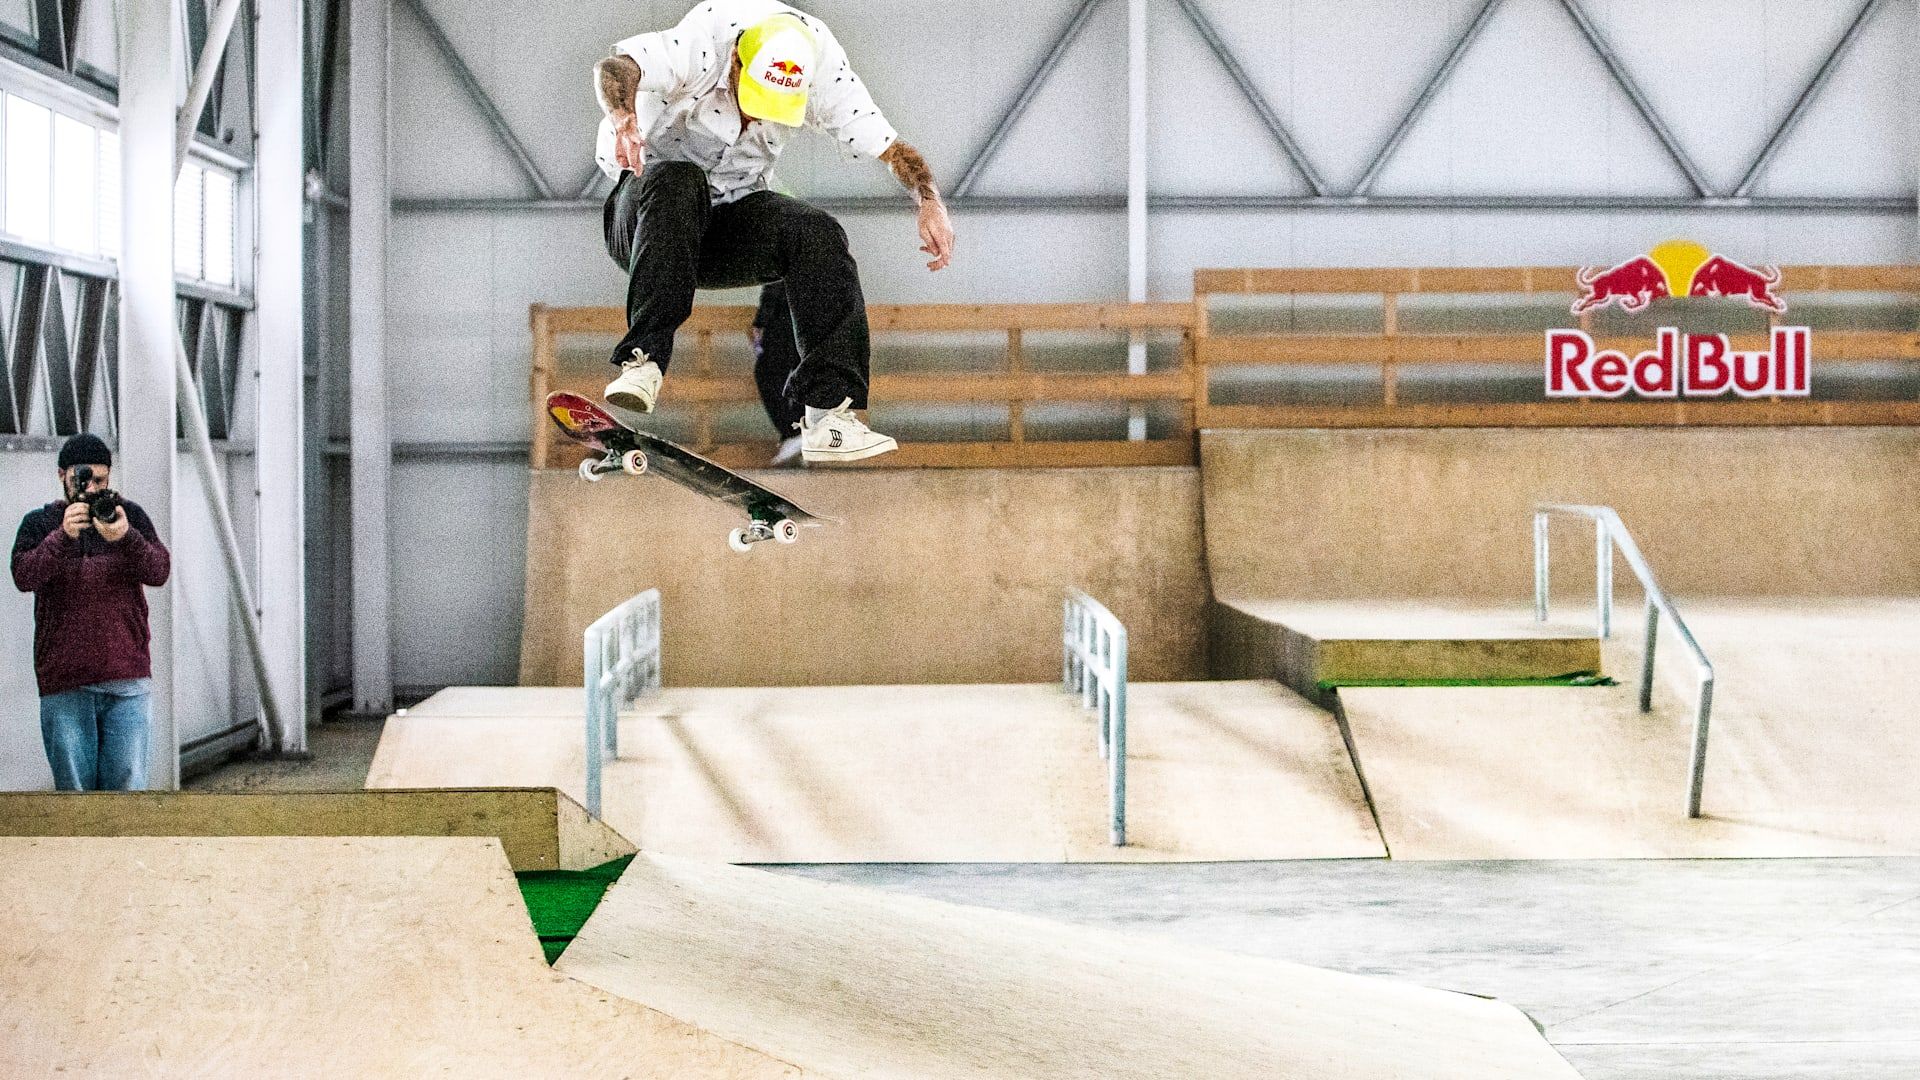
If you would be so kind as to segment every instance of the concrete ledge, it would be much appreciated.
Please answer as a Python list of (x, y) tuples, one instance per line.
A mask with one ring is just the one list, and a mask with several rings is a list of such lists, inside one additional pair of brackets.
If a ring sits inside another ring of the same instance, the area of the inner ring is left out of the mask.
[(1388, 681), (1477, 681), (1547, 679), (1578, 672), (1602, 671), (1601, 645), (1591, 629), (1564, 622), (1537, 623), (1508, 609), (1443, 607), (1429, 602), (1293, 603), (1251, 600), (1220, 600), (1212, 604), (1211, 648), (1216, 678), (1275, 678), (1317, 703), (1330, 704), (1327, 685)]
[(0, 793), (0, 836), (37, 837), (335, 837), (364, 836), (497, 837), (514, 871), (587, 869), (634, 852), (635, 847), (603, 823), (593, 820), (574, 800), (550, 787), (340, 792), (223, 794), (194, 792)]

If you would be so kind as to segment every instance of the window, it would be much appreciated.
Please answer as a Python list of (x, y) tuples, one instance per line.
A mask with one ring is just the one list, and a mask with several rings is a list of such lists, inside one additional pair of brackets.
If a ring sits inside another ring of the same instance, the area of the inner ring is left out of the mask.
[(188, 164), (181, 171), (175, 185), (174, 202), (174, 219), (175, 271), (177, 275), (190, 278), (203, 278), (202, 256), (202, 179), (205, 172), (196, 165)]
[[(0, 94), (0, 231), (21, 244), (102, 259), (119, 258), (121, 231), (120, 138), (94, 120), (76, 118), (14, 94)], [(228, 288), (237, 285), (236, 251), (239, 183), (236, 176), (217, 167), (190, 161), (182, 170), (174, 189), (175, 267), (178, 276)]]
[(213, 284), (232, 286), (235, 282), (234, 263), (235, 229), (235, 183), (233, 178), (223, 173), (209, 170), (205, 174), (203, 227), (204, 243), (203, 278)]
[(189, 163), (182, 171), (175, 188), (175, 270), (179, 276), (227, 286), (235, 284), (235, 250), (236, 183), (234, 177), (219, 170)]
[(98, 251), (98, 130), (66, 115), (55, 114), (53, 125), (53, 155), (52, 242), (55, 247), (77, 252), (94, 253)]
[(7, 232), (29, 243), (45, 245), (51, 241), (52, 113), (48, 108), (9, 94), (6, 98), (5, 226)]

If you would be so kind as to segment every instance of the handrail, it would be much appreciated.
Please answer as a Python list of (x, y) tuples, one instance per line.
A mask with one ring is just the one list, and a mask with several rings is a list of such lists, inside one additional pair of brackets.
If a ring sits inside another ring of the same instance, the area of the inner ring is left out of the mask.
[(1113, 846), (1125, 846), (1127, 666), (1127, 630), (1109, 610), (1080, 589), (1069, 589), (1065, 600), (1063, 627), (1063, 689), (1080, 695), (1083, 705), (1098, 711), (1097, 740), (1102, 758), (1108, 762), (1111, 825), (1110, 836)]
[(1645, 641), (1639, 702), (1641, 711), (1650, 713), (1659, 615), (1666, 614), (1695, 663), (1699, 686), (1690, 769), (1687, 817), (1700, 817), (1714, 679), (1714, 668), (1671, 600), (1659, 586), (1650, 567), (1618, 513), (1609, 507), (1566, 504), (1537, 504), (1534, 515), (1535, 595), (1536, 621), (1545, 622), (1548, 616), (1549, 566), (1548, 517), (1553, 514), (1584, 517), (1596, 522), (1596, 608), (1599, 637), (1611, 637), (1613, 593), (1612, 555), (1615, 545), (1640, 581), (1645, 593)]
[(586, 738), (586, 810), (595, 817), (601, 816), (603, 755), (618, 758), (618, 718), (620, 709), (646, 690), (661, 686), (660, 643), (660, 593), (652, 588), (620, 604), (591, 624), (583, 634)]

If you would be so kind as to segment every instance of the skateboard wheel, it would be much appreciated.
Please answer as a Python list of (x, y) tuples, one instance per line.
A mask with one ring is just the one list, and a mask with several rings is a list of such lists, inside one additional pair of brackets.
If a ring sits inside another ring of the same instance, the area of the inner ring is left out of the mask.
[(748, 537), (748, 530), (737, 528), (730, 532), (728, 538), (729, 547), (736, 552), (745, 553), (751, 551), (751, 543)]
[(639, 476), (647, 472), (649, 464), (648, 460), (644, 452), (636, 449), (621, 455), (620, 466), (628, 475)]
[(596, 462), (590, 458), (580, 462), (579, 473), (582, 479), (591, 483), (598, 483), (602, 478), (601, 474), (594, 468)]
[(799, 527), (789, 519), (781, 518), (772, 523), (772, 529), (775, 540), (783, 544), (792, 544), (797, 542), (799, 538)]

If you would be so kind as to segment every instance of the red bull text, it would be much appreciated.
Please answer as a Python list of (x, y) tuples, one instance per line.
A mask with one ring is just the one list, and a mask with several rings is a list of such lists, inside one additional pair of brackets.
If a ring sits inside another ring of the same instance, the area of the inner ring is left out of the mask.
[[(1646, 399), (1709, 398), (1732, 394), (1744, 398), (1810, 396), (1811, 336), (1809, 328), (1773, 326), (1769, 335), (1769, 350), (1735, 351), (1727, 334), (1690, 334), (1673, 327), (1659, 328), (1654, 349), (1630, 357), (1620, 350), (1600, 349), (1588, 333), (1572, 329), (1548, 330), (1546, 342), (1546, 396), (1616, 398), (1631, 394)], [(1642, 255), (1608, 268), (1585, 268), (1575, 274), (1582, 293), (1571, 312), (1582, 315), (1615, 304), (1627, 312), (1640, 312), (1656, 301), (1677, 297), (1735, 298), (1775, 315), (1788, 309), (1774, 290), (1782, 278), (1776, 267), (1751, 268), (1688, 241), (1669, 241)]]
[(1620, 398), (1630, 393), (1643, 398), (1656, 399), (1721, 397), (1731, 393), (1743, 398), (1805, 397), (1810, 395), (1810, 330), (1805, 327), (1775, 327), (1770, 334), (1770, 350), (1736, 351), (1726, 334), (1685, 334), (1673, 327), (1658, 330), (1656, 347), (1631, 358), (1619, 350), (1599, 350), (1590, 335), (1578, 330), (1549, 330), (1546, 348), (1546, 393), (1548, 397)]

